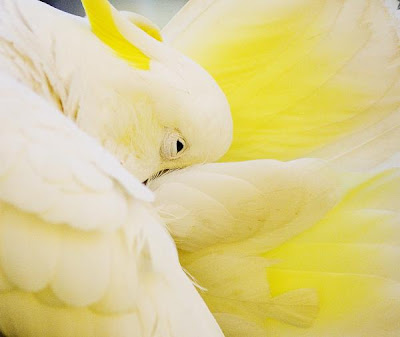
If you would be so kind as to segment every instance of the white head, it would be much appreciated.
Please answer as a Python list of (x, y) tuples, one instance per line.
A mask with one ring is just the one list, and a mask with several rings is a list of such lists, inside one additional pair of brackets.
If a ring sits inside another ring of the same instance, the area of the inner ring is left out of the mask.
[(160, 40), (157, 29), (148, 21), (138, 15), (118, 12), (104, 0), (93, 1), (85, 0), (83, 2), (92, 26), (92, 38), (85, 48), (91, 55), (87, 60), (81, 79), (83, 83), (84, 93), (81, 100), (77, 122), (79, 126), (100, 140), (107, 149), (114, 153), (131, 172), (140, 179), (145, 180), (163, 170), (181, 168), (192, 164), (218, 160), (228, 149), (232, 138), (232, 123), (229, 106), (224, 94), (209, 74), (199, 66)]

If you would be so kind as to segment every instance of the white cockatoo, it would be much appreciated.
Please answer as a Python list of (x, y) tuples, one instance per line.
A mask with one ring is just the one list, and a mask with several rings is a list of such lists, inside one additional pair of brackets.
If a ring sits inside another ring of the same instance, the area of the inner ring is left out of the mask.
[[(158, 215), (165, 219), (180, 251), (180, 262), (202, 288), (201, 294), (227, 337), (303, 336), (308, 337), (397, 337), (400, 333), (399, 245), (400, 153), (400, 66), (398, 24), (394, 15), (395, 1), (373, 0), (192, 0), (161, 33), (146, 19), (131, 13), (119, 13), (103, 1), (83, 1), (92, 28), (83, 20), (66, 15), (31, 0), (1, 0), (1, 87), (0, 180), (0, 329), (10, 336), (211, 336), (223, 336), (181, 269), (172, 243)], [(214, 81), (200, 68), (172, 48), (180, 50), (210, 72), (228, 99), (235, 124), (232, 148), (223, 156), (224, 161), (271, 158), (267, 160), (199, 165), (149, 180), (157, 199), (139, 182), (158, 176), (158, 172), (213, 160), (224, 154), (231, 140), (231, 123), (227, 101)], [(103, 151), (93, 138), (116, 156), (117, 160)]]
[[(142, 17), (129, 13), (119, 13), (106, 0), (83, 1), (90, 21), (63, 13), (36, 0), (0, 0), (0, 329), (6, 336), (33, 337), (186, 337), (223, 336), (220, 329), (190, 280), (180, 266), (174, 244), (152, 204), (153, 194), (141, 182), (164, 170), (215, 160), (224, 154), (232, 140), (232, 122), (227, 99), (209, 74), (189, 59), (162, 42), (158, 29)], [(113, 152), (115, 159), (103, 149)]]
[(180, 251), (180, 260), (183, 266), (204, 289), (201, 293), (227, 337), (400, 337), (400, 22), (396, 16), (398, 2), (394, 0), (193, 0), (162, 30), (165, 41), (195, 60), (212, 74), (228, 97), (234, 121), (233, 145), (222, 159), (231, 163), (208, 164), (170, 173), (149, 184), (156, 194), (159, 211), (165, 219)]

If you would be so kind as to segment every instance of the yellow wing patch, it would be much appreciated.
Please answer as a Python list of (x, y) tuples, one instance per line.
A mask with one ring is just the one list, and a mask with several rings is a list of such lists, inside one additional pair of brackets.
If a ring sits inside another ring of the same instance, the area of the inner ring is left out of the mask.
[(399, 39), (396, 33), (397, 24), (382, 0), (361, 1), (357, 0), (261, 0), (241, 1), (193, 0), (163, 31), (166, 40), (171, 41), (175, 47), (196, 61), (211, 73), (226, 94), (231, 106), (234, 123), (234, 135), (233, 146), (221, 161), (233, 161), (264, 158), (287, 160), (309, 156), (330, 146), (329, 159), (341, 153), (342, 147), (337, 142), (358, 133), (358, 146), (372, 141), (372, 133), (380, 139), (387, 137), (386, 130), (399, 125), (400, 114), (390, 123), (384, 126), (376, 124), (397, 113), (400, 103), (400, 58)]
[[(99, 39), (113, 50), (118, 56), (137, 68), (145, 70), (148, 70), (150, 66), (150, 58), (124, 37), (118, 28), (117, 19), (126, 19), (124, 18), (115, 18), (119, 13), (113, 10), (113, 8), (107, 0), (82, 0), (82, 2), (94, 33)], [(156, 27), (143, 18), (141, 19), (129, 20), (132, 22), (138, 27), (156, 39), (161, 41), (161, 36)]]

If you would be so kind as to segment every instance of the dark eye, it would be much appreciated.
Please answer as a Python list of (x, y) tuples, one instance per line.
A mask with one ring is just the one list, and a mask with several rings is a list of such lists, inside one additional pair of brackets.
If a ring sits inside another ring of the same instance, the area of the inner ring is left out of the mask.
[(186, 143), (184, 139), (178, 132), (174, 130), (175, 131), (168, 131), (165, 135), (163, 142), (161, 146), (161, 154), (165, 159), (172, 160), (180, 157), (186, 149)]
[(177, 150), (177, 154), (178, 154), (184, 149), (184, 145), (182, 141), (178, 139), (176, 144)]

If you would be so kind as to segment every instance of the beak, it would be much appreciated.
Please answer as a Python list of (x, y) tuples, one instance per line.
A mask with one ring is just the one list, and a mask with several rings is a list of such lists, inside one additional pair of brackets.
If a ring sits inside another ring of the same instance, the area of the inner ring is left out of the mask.
[(143, 180), (143, 184), (147, 185), (147, 184), (164, 175), (173, 170), (167, 169), (164, 170), (158, 171), (158, 172), (151, 176), (149, 178), (144, 181)]
[(155, 165), (146, 165), (146, 163), (137, 158), (133, 158), (125, 161), (121, 161), (121, 163), (136, 179), (140, 180), (143, 184), (147, 184), (149, 180), (158, 175), (160, 171), (159, 164)]

